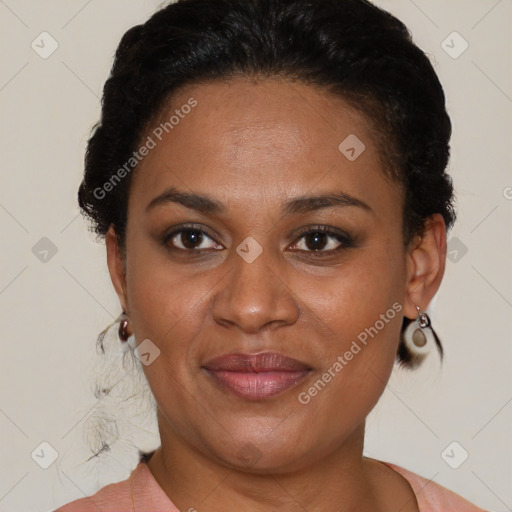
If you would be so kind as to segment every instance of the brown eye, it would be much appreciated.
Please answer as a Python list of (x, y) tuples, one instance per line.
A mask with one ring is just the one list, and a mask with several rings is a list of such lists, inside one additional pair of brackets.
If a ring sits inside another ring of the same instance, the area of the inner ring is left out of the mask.
[(305, 244), (308, 250), (320, 250), (325, 248), (327, 242), (329, 237), (324, 233), (317, 232), (313, 232), (304, 236)]
[(200, 244), (203, 238), (202, 233), (198, 230), (184, 230), (179, 233), (181, 234), (174, 236), (177, 237), (182, 246), (187, 249), (195, 249), (196, 245)]
[(219, 248), (215, 246), (223, 247), (218, 244), (204, 231), (194, 228), (182, 228), (172, 232), (164, 237), (164, 244), (172, 249), (187, 251), (196, 251)]
[(354, 246), (354, 241), (349, 235), (330, 230), (327, 226), (321, 226), (301, 234), (299, 240), (301, 240), (293, 245), (294, 249), (301, 251), (317, 254), (331, 254), (343, 249)]

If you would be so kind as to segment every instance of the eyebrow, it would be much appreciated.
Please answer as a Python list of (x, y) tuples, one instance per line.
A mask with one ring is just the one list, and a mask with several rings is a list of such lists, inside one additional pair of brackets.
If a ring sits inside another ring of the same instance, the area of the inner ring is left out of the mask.
[[(349, 206), (358, 207), (370, 213), (374, 213), (371, 207), (361, 200), (343, 192), (325, 194), (312, 196), (305, 195), (297, 197), (283, 203), (283, 216), (287, 216), (295, 214), (302, 214), (318, 210), (325, 208), (338, 206), (345, 207)], [(175, 187), (171, 187), (159, 195), (152, 199), (146, 208), (146, 212), (157, 206), (169, 203), (176, 203), (204, 214), (221, 214), (226, 213), (227, 209), (222, 203), (206, 195), (179, 191)]]

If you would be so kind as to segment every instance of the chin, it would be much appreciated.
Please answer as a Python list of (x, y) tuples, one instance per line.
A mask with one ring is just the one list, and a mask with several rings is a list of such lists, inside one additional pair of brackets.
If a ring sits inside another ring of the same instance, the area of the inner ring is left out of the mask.
[(208, 451), (215, 454), (218, 459), (225, 465), (230, 468), (258, 474), (283, 473), (300, 469), (307, 466), (316, 457), (321, 458), (327, 448), (321, 439), (308, 438), (305, 434), (307, 430), (306, 425), (292, 424), (287, 424), (283, 418), (252, 418), (246, 417), (244, 421), (233, 423), (223, 423), (226, 429), (222, 440), (217, 436), (206, 441), (209, 446)]

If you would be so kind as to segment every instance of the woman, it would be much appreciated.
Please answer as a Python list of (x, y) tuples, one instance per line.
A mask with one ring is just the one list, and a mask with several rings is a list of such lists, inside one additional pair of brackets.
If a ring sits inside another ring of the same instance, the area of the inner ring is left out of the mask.
[(298, 510), (447, 511), (467, 512), (481, 510), (453, 492), (395, 465), (363, 457), (365, 419), (384, 390), (396, 359), (408, 367), (419, 365), (429, 340), (442, 349), (425, 310), (441, 284), (445, 266), (447, 231), (455, 221), (451, 180), (446, 174), (451, 128), (440, 83), (426, 56), (412, 42), (406, 27), (393, 16), (362, 0), (183, 0), (162, 9), (143, 25), (133, 27), (123, 36), (104, 93), (101, 120), (88, 144), (84, 179), (79, 190), (79, 204), (106, 242), (109, 271), (123, 311), (119, 327), (120, 340), (139, 358), (157, 404), (161, 447), (143, 456), (128, 480), (104, 487), (95, 495), (64, 506), (58, 512), (93, 511)]

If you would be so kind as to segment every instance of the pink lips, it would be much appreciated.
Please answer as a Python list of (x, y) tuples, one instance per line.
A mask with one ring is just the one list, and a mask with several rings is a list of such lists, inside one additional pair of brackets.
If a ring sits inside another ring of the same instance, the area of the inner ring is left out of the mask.
[(203, 366), (208, 372), (222, 387), (243, 398), (250, 400), (259, 400), (272, 397), (296, 385), (304, 379), (312, 368), (296, 360), (275, 352), (263, 352), (265, 353), (253, 354), (231, 353), (212, 359)]

